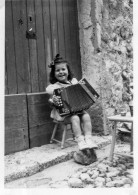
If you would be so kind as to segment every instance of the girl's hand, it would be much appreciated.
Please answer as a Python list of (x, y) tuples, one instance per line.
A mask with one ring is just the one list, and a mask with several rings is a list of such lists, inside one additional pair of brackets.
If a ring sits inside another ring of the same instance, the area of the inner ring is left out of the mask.
[(59, 106), (61, 101), (61, 100), (60, 96), (53, 95), (52, 99), (55, 106)]
[(82, 79), (77, 83), (81, 84), (85, 84), (85, 83)]

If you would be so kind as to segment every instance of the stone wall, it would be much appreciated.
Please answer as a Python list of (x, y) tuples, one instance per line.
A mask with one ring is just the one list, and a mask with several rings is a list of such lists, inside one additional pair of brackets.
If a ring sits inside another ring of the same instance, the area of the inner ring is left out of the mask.
[(124, 102), (127, 107), (127, 103), (122, 100), (122, 96), (124, 88), (124, 78), (122, 73), (125, 72), (132, 77), (133, 65), (132, 67), (133, 59), (132, 37), (133, 35), (132, 31), (133, 9), (133, 0), (78, 0), (78, 14), (79, 26), (80, 40), (81, 60), (83, 77), (87, 77), (87, 78), (92, 85), (100, 94), (100, 98), (98, 102), (90, 109), (90, 113), (92, 118), (93, 126), (94, 131), (104, 131), (105, 135), (111, 129), (106, 125), (108, 125), (107, 118), (108, 115), (112, 115), (119, 112), (121, 107)]

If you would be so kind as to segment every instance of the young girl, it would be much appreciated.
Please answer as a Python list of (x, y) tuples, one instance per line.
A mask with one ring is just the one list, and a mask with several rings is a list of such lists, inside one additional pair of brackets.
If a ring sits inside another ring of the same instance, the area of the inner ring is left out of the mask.
[[(72, 85), (79, 83), (78, 82), (76, 78), (73, 78), (73, 75), (70, 69), (68, 62), (61, 57), (59, 56), (61, 55), (57, 54), (54, 59), (49, 66), (51, 68), (50, 77), (50, 82), (51, 84), (46, 88), (46, 92), (50, 95), (50, 102), (55, 106), (51, 112), (51, 118), (52, 118), (58, 121), (62, 121), (66, 119), (64, 118), (68, 118), (68, 120), (70, 120), (75, 137), (78, 144), (79, 150), (81, 150), (93, 148), (97, 148), (97, 146), (92, 140), (92, 129), (91, 120), (89, 115), (86, 111), (82, 111), (82, 112), (78, 114), (74, 114), (70, 116), (66, 117), (61, 117), (59, 114), (57, 108), (56, 110), (56, 106), (58, 106), (59, 101), (59, 97), (54, 95), (53, 94), (54, 90), (58, 88), (65, 87)], [(85, 135), (82, 135), (81, 126), (83, 126), (83, 134)]]

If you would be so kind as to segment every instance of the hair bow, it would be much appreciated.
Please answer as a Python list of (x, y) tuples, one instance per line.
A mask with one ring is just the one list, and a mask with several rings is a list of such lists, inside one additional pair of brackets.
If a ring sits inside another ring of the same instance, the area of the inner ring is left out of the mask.
[(55, 65), (54, 60), (48, 65), (49, 68), (53, 68), (51, 67)]
[(63, 58), (60, 57), (60, 54), (57, 54), (48, 66), (49, 68), (53, 68), (51, 67), (54, 66), (56, 62), (57, 61)]

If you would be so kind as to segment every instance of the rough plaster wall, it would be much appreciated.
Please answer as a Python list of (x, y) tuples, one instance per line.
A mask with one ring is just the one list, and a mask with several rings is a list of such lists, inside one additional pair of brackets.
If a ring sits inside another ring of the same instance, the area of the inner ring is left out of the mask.
[[(95, 28), (95, 21), (93, 20), (92, 19), (95, 14), (95, 12), (92, 12), (93, 9), (94, 11), (96, 6), (94, 2), (93, 6), (91, 0), (84, 1), (86, 0), (79, 0), (78, 3), (78, 13), (80, 32), (80, 43), (81, 53), (82, 73), (84, 78), (85, 76), (88, 80), (96, 90), (100, 93), (100, 89), (99, 82), (100, 78), (99, 69), (100, 68), (99, 63), (100, 58), (95, 55), (94, 52), (95, 52), (95, 48), (94, 47), (97, 43), (94, 38)], [(93, 130), (97, 132), (99, 132), (103, 131), (104, 125), (103, 121), (104, 121), (103, 111), (102, 109), (101, 102), (100, 100), (89, 110), (92, 120)]]
[(122, 99), (123, 83), (122, 72), (127, 69), (128, 72), (132, 71), (133, 67), (132, 34), (132, 12), (133, 0), (78, 0), (78, 16), (80, 32), (80, 40), (81, 56), (82, 70), (83, 76), (87, 78), (95, 89), (99, 92), (100, 96), (99, 102), (93, 106), (90, 110), (93, 126), (94, 131), (103, 131), (103, 129), (106, 134), (110, 130), (108, 125), (107, 116), (118, 112), (123, 103)]

